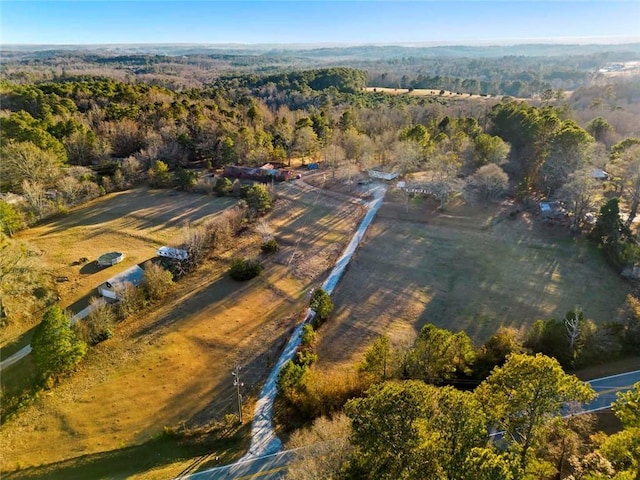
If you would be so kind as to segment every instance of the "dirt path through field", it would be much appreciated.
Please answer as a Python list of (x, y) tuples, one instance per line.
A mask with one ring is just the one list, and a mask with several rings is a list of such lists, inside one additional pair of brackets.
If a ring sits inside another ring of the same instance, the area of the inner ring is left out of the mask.
[[(298, 324), (274, 367), (271, 371), (258, 397), (252, 425), (250, 449), (244, 458), (252, 458), (272, 454), (280, 450), (283, 445), (274, 432), (273, 418), (273, 408), (277, 392), (277, 381), (281, 370), (286, 363), (293, 358), (301, 339), (301, 335), (304, 325), (312, 320), (315, 313), (308, 309), (307, 310), (304, 320)], [(322, 285), (322, 289), (330, 295), (332, 294), (363, 237), (381, 205), (386, 191), (386, 185), (378, 184), (372, 190), (374, 199), (366, 204), (367, 212), (350, 241), (336, 262), (327, 278)]]

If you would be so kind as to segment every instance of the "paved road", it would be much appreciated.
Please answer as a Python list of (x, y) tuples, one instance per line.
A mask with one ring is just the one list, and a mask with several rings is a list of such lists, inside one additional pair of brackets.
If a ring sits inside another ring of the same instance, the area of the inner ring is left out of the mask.
[(610, 376), (592, 380), (587, 382), (597, 392), (598, 396), (591, 402), (583, 406), (584, 413), (594, 412), (609, 408), (616, 399), (616, 393), (623, 391), (630, 390), (636, 382), (640, 382), (640, 370), (629, 372)]
[(29, 354), (32, 350), (31, 345), (27, 345), (12, 355), (5, 359), (0, 362), (0, 371), (14, 364)]
[(202, 472), (179, 478), (182, 480), (229, 480), (233, 479), (238, 480), (245, 479), (276, 480), (284, 478), (288, 464), (293, 460), (295, 454), (291, 451), (286, 451), (274, 454), (241, 461), (237, 463), (230, 465), (218, 467)]

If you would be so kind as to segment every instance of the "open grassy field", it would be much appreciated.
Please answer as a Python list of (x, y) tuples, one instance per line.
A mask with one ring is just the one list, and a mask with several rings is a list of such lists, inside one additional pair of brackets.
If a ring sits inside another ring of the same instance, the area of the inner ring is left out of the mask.
[(399, 88), (373, 87), (365, 87), (365, 91), (370, 92), (378, 92), (399, 95), (404, 94), (414, 96), (437, 96), (445, 98), (449, 98), (453, 97), (458, 98), (491, 98), (490, 94), (484, 96), (476, 94), (452, 92), (444, 89), (442, 94), (440, 89), (414, 89), (412, 90)]
[[(252, 395), (256, 394), (307, 301), (307, 292), (318, 285), (350, 237), (362, 214), (359, 205), (323, 195), (316, 190), (292, 184), (278, 186), (280, 197), (275, 210), (267, 219), (281, 247), (277, 254), (264, 259), (265, 270), (261, 276), (246, 283), (233, 282), (226, 273), (231, 257), (237, 255), (254, 256), (258, 254), (261, 236), (248, 230), (237, 241), (233, 250), (216, 256), (195, 274), (177, 284), (169, 298), (156, 308), (147, 310), (118, 327), (115, 337), (92, 349), (78, 372), (41, 397), (2, 427), (2, 472), (42, 465), (29, 473), (46, 477), (52, 472), (47, 466), (64, 460), (65, 471), (78, 471), (89, 459), (92, 466), (81, 469), (86, 478), (104, 478), (100, 473), (108, 463), (131, 456), (114, 454), (134, 445), (148, 445), (168, 426), (199, 427), (234, 410), (235, 398), (231, 372), (235, 364), (242, 365), (243, 392), (248, 401), (245, 418), (250, 419)], [(144, 215), (136, 215), (135, 220), (124, 215), (119, 229), (146, 227), (131, 238), (136, 244), (136, 258), (143, 258), (169, 236)], [(75, 212), (65, 219), (67, 228), (99, 232), (104, 228), (107, 241), (115, 233), (111, 222), (116, 222), (99, 202), (91, 208)], [(186, 220), (195, 218), (181, 215), (182, 209), (164, 206), (165, 229), (177, 228)], [(49, 245), (47, 254), (60, 259), (60, 266), (85, 253), (66, 253), (63, 240), (59, 252)], [(157, 477), (146, 475), (139, 478), (170, 478), (182, 472), (184, 461), (158, 470)], [(48, 235), (63, 235), (65, 228), (49, 226)], [(194, 215), (206, 211), (206, 205), (194, 206)], [(33, 232), (26, 232), (30, 238), (38, 238)], [(127, 193), (118, 199), (125, 204)], [(181, 218), (171, 220), (172, 212)]]
[[(16, 235), (18, 241), (27, 242), (40, 256), (40, 260), (53, 277), (68, 277), (68, 281), (56, 284), (60, 305), (65, 309), (81, 298), (93, 293), (98, 285), (121, 271), (155, 256), (158, 247), (179, 239), (181, 229), (186, 222), (197, 223), (204, 218), (217, 213), (233, 204), (234, 199), (209, 197), (203, 195), (163, 190), (154, 190), (141, 187), (130, 191), (114, 193), (100, 198), (73, 210), (68, 214), (55, 217)], [(11, 325), (0, 332), (0, 345), (4, 346), (12, 342), (30, 326), (38, 322), (40, 318), (33, 318), (31, 324), (27, 322)], [(122, 251), (126, 256), (123, 262), (107, 268), (98, 268), (93, 264), (99, 255), (112, 251)], [(12, 304), (20, 302), (20, 298), (13, 300), (8, 298), (12, 311), (19, 309)], [(78, 262), (83, 257), (89, 260), (85, 263)]]
[(511, 326), (523, 331), (536, 319), (559, 318), (576, 305), (582, 306), (587, 317), (599, 323), (614, 319), (628, 292), (628, 286), (604, 261), (600, 253), (585, 241), (571, 239), (566, 229), (548, 226), (525, 212), (513, 220), (499, 207), (473, 207), (462, 204), (452, 205), (443, 213), (437, 212), (435, 203), (417, 198), (407, 213), (400, 202), (389, 195), (334, 295), (335, 309), (333, 318), (323, 329), (318, 350), (320, 368), (351, 367), (376, 336), (387, 333), (397, 345), (409, 343), (426, 322), (455, 331), (464, 330), (478, 343), (484, 342), (499, 326)]

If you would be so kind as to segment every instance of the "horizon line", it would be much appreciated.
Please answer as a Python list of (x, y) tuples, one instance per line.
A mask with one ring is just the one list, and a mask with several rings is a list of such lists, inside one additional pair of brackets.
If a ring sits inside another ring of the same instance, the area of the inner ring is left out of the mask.
[(497, 46), (516, 46), (541, 44), (578, 45), (615, 45), (640, 43), (640, 36), (575, 36), (573, 37), (532, 37), (483, 39), (475, 41), (464, 40), (418, 41), (381, 42), (377, 41), (337, 42), (204, 42), (107, 42), (85, 43), (20, 43), (4, 42), (0, 43), (0, 48), (11, 47), (34, 47), (53, 46), (57, 47), (82, 46), (89, 47), (112, 46), (185, 46), (232, 47), (331, 47), (370, 46), (377, 47), (394, 46), (420, 48), (447, 46), (484, 47)]

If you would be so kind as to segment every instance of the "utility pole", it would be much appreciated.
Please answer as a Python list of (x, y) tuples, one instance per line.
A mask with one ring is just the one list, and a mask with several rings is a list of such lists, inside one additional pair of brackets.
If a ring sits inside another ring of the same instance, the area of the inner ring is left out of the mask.
[(242, 396), (239, 388), (245, 385), (241, 382), (239, 372), (241, 368), (239, 365), (236, 365), (235, 369), (232, 373), (234, 380), (233, 384), (236, 388), (237, 399), (238, 407), (238, 415), (240, 424), (244, 423), (243, 422), (242, 411)]

